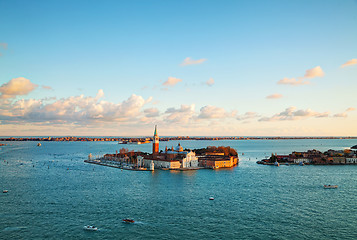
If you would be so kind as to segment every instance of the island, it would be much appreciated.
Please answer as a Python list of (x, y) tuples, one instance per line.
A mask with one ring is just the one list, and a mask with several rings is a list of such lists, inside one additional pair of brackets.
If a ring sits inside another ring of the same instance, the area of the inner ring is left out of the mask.
[(156, 126), (153, 139), (152, 154), (138, 151), (130, 151), (124, 147), (114, 154), (106, 154), (100, 158), (95, 158), (90, 154), (85, 162), (95, 164), (102, 165), (130, 170), (145, 171), (152, 171), (156, 169), (169, 170), (179, 170), (184, 171), (188, 170), (209, 169), (230, 168), (238, 165), (239, 160), (237, 151), (230, 147), (226, 147), (222, 146), (218, 147), (212, 146), (206, 148), (189, 150), (188, 148), (183, 148), (180, 143), (174, 148), (173, 146), (169, 149), (166, 147), (164, 151), (159, 151), (159, 139)]
[(281, 164), (293, 164), (306, 165), (304, 164), (311, 165), (353, 165), (357, 164), (357, 149), (355, 145), (349, 149), (341, 150), (334, 150), (330, 149), (327, 151), (323, 152), (313, 149), (306, 152), (297, 152), (295, 151), (288, 155), (282, 155), (272, 154), (270, 158), (261, 160), (262, 161), (257, 161), (258, 164), (279, 166)]

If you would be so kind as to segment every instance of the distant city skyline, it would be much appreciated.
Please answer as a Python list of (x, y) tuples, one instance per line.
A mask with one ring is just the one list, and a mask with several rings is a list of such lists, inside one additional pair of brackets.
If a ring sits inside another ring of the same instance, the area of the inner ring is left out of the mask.
[(357, 27), (357, 1), (351, 0), (341, 1), (327, 0), (305, 1), (145, 1), (10, 1), (0, 0), (0, 98), (0, 136), (148, 136), (152, 135), (153, 126), (158, 125), (159, 136), (357, 136)]

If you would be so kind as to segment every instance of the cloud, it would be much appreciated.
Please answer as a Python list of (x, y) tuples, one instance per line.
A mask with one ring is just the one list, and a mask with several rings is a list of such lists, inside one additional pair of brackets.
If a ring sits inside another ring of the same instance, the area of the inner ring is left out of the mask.
[(310, 69), (306, 70), (306, 72), (303, 78), (308, 78), (323, 77), (324, 75), (324, 73), (320, 66), (317, 66), (317, 67)]
[(231, 112), (226, 112), (224, 108), (217, 107), (215, 106), (214, 106), (209, 105), (205, 106), (200, 109), (200, 113), (198, 117), (198, 118), (205, 119), (217, 119), (229, 117), (233, 117), (237, 114), (236, 113), (235, 111)]
[(11, 98), (15, 97), (19, 95), (26, 95), (38, 87), (38, 85), (34, 84), (29, 80), (25, 78), (21, 77), (17, 78), (15, 78), (10, 80), (9, 82), (2, 85), (1, 84), (0, 90), (0, 94), (1, 92), (0, 98)]
[(346, 113), (353, 111), (357, 110), (356, 109), (352, 107), (347, 108), (344, 112), (340, 113), (337, 113), (332, 116), (334, 117), (338, 117), (338, 118), (342, 117), (344, 118), (348, 117), (348, 114)]
[(347, 117), (347, 113), (345, 112), (341, 113), (338, 113), (333, 115), (333, 117), (341, 117), (346, 118)]
[(0, 47), (4, 48), (2, 49), (7, 49), (8, 45), (7, 43), (0, 43)]
[(145, 109), (144, 112), (146, 117), (149, 118), (155, 117), (159, 116), (159, 110), (156, 108), (148, 108), (150, 109)]
[(357, 59), (352, 59), (350, 60), (345, 63), (341, 65), (341, 69), (342, 68), (353, 65), (357, 64)]
[(273, 94), (266, 97), (268, 99), (277, 99), (282, 98), (282, 95), (277, 93), (275, 94)]
[(43, 88), (41, 89), (49, 90), (53, 90), (53, 88), (49, 86), (44, 85), (40, 86)]
[(185, 58), (183, 62), (179, 65), (184, 66), (198, 64), (200, 64), (206, 61), (208, 59), (202, 59), (194, 60), (189, 57)]
[(318, 66), (311, 69), (306, 70), (304, 77), (299, 77), (298, 80), (295, 78), (286, 78), (286, 77), (278, 81), (277, 84), (283, 84), (296, 86), (301, 85), (305, 85), (310, 84), (310, 81), (306, 81), (303, 79), (307, 79), (319, 77), (323, 77), (324, 75), (324, 73), (321, 67), (319, 66)]
[(178, 109), (174, 108), (168, 108), (165, 112), (165, 114), (168, 114), (164, 120), (173, 123), (187, 123), (194, 118), (195, 114), (195, 105), (193, 104), (190, 105), (180, 105), (182, 106)]
[[(0, 43), (0, 48), (2, 48), (6, 50), (8, 45), (7, 43)], [(0, 55), (1, 56), (2, 56), (1, 52)]]
[(50, 121), (54, 123), (76, 123), (87, 124), (97, 122), (113, 122), (117, 123), (121, 122), (132, 123), (142, 115), (142, 107), (146, 104), (146, 100), (140, 96), (133, 94), (126, 100), (120, 103), (114, 103), (98, 100), (104, 95), (103, 90), (99, 90), (96, 97), (84, 97), (84, 95), (70, 97), (57, 100), (52, 100), (48, 103), (47, 99), (38, 100), (32, 99), (12, 101), (5, 99), (1, 99), (0, 110), (0, 119), (10, 122), (43, 122)]
[(165, 86), (174, 86), (178, 83), (183, 81), (182, 80), (178, 78), (172, 77), (168, 77), (167, 81), (166, 81), (162, 84)]
[(103, 97), (104, 95), (104, 91), (101, 89), (99, 89), (96, 95), (95, 99), (97, 99), (97, 100)]
[(261, 116), (255, 112), (246, 112), (245, 114), (237, 117), (236, 119), (241, 121), (242, 120), (246, 120), (256, 118)]
[(316, 112), (310, 109), (304, 110), (296, 110), (296, 107), (289, 107), (282, 112), (274, 115), (271, 117), (264, 117), (259, 119), (259, 121), (276, 121), (293, 120), (297, 120), (306, 118), (310, 117), (314, 117), (318, 118), (327, 117), (329, 116), (329, 113), (327, 112), (322, 113)]
[(209, 79), (209, 80), (205, 82), (206, 85), (211, 86), (215, 83), (214, 79), (212, 78)]
[(278, 84), (283, 84), (296, 86), (299, 85), (306, 85), (311, 83), (308, 81), (304, 81), (303, 79), (297, 80), (294, 78), (284, 78), (279, 81), (278, 80)]

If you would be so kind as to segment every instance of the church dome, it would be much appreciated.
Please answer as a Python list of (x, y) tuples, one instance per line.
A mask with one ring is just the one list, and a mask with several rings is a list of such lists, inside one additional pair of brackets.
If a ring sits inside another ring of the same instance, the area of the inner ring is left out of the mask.
[(175, 151), (180, 152), (184, 151), (183, 150), (183, 148), (180, 144), (180, 142), (177, 147), (176, 146)]

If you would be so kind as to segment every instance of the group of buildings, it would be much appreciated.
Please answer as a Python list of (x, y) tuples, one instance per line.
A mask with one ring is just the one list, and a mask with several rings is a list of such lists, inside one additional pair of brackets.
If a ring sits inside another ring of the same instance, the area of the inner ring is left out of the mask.
[(309, 150), (306, 152), (293, 152), (288, 155), (280, 155), (274, 154), (268, 159), (256, 162), (262, 164), (270, 164), (276, 162), (280, 163), (305, 164), (324, 165), (353, 164), (357, 164), (357, 149), (350, 148), (352, 149), (338, 150), (333, 150), (331, 149), (325, 152), (321, 152), (317, 150)]
[(222, 168), (229, 168), (238, 165), (238, 156), (227, 155), (223, 152), (205, 152), (204, 154), (196, 155), (195, 151), (188, 150), (184, 150), (180, 143), (176, 147), (172, 147), (168, 150), (167, 146), (164, 151), (159, 151), (159, 137), (157, 131), (156, 125), (153, 138), (152, 154), (137, 152), (121, 152), (114, 154), (108, 154), (104, 155), (103, 160), (110, 161), (111, 164), (116, 162), (130, 164), (135, 169), (145, 169), (149, 170), (160, 169), (164, 169), (191, 170), (203, 168), (209, 168), (213, 169)]

